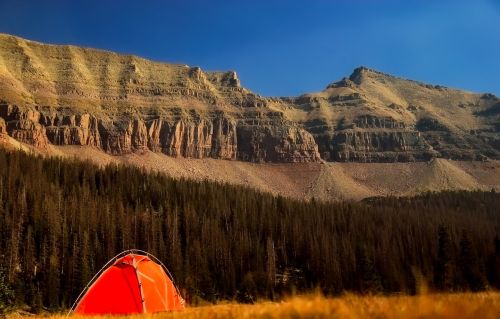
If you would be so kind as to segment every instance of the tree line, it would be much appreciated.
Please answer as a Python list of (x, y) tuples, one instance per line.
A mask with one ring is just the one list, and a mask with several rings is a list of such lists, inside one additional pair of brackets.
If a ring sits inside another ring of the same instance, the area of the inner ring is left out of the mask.
[(199, 182), (171, 178), (163, 174), (129, 166), (110, 165), (103, 167), (87, 162), (57, 158), (45, 158), (24, 153), (0, 150), (0, 311), (7, 305), (28, 305), (32, 310), (68, 308), (93, 275), (112, 257), (123, 250), (134, 248), (146, 250), (161, 259), (172, 273), (180, 290), (188, 301), (231, 299), (248, 302), (261, 298), (277, 299), (284, 295), (319, 289), (328, 295), (349, 291), (363, 293), (417, 293), (423, 285), (439, 291), (480, 290), (500, 286), (500, 194), (493, 192), (453, 192), (429, 193), (407, 198), (388, 197), (367, 199), (361, 202), (344, 202), (299, 201), (264, 193), (243, 187), (214, 182)]

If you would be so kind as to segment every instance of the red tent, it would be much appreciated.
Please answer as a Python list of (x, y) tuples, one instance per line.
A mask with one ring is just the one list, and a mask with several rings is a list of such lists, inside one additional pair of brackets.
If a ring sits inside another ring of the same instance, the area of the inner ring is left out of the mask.
[(184, 309), (184, 301), (174, 283), (170, 274), (164, 265), (154, 256), (139, 250), (130, 250), (119, 254), (107, 263), (103, 268), (91, 281), (80, 295), (72, 308), (74, 313), (83, 315), (110, 314), (126, 314), (151, 313)]

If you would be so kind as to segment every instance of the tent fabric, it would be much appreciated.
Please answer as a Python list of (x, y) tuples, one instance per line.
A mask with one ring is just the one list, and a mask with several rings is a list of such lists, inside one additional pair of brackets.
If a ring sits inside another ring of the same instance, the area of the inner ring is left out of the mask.
[(131, 253), (118, 259), (99, 275), (79, 301), (74, 310), (76, 314), (94, 315), (103, 314), (127, 314), (150, 313), (180, 310), (184, 309), (184, 301), (174, 284), (167, 274), (162, 266), (145, 255)]

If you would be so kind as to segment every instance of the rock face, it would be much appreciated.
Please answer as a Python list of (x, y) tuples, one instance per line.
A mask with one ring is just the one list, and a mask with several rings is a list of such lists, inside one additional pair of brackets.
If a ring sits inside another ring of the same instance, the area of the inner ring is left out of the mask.
[[(54, 113), (40, 115), (40, 122), (46, 129), (47, 138), (52, 144), (61, 145), (84, 145), (102, 147), (98, 126), (98, 122), (96, 118), (92, 117), (88, 114), (74, 115), (58, 115)], [(40, 113), (37, 111), (31, 111), (34, 112)]]
[(500, 159), (500, 99), (491, 94), (475, 94), (402, 79), (363, 67), (355, 69), (350, 76), (328, 85), (324, 91), (290, 98), (264, 98), (242, 87), (235, 72), (206, 72), (197, 67), (152, 62), (138, 57), (70, 46), (46, 45), (6, 35), (0, 35), (0, 102), (0, 134), (7, 134), (20, 141), (42, 149), (51, 144), (90, 146), (115, 155), (147, 151), (160, 152), (173, 157), (206, 158), (260, 162), (282, 162), (353, 161), (364, 162), (425, 161), (435, 157), (469, 160)]
[(317, 144), (311, 134), (297, 126), (282, 119), (280, 114), (269, 115), (264, 119), (246, 119), (240, 122), (237, 128), (237, 138), (239, 147), (238, 158), (243, 160), (255, 162), (308, 162), (320, 160)]
[(143, 118), (127, 118), (118, 122), (99, 119), (95, 116), (87, 113), (66, 115), (70, 110), (65, 109), (57, 111), (51, 108), (22, 109), (8, 104), (0, 104), (0, 132), (4, 131), (19, 141), (39, 147), (44, 147), (49, 143), (56, 145), (69, 145), (92, 146), (115, 155), (121, 155), (132, 152), (150, 150), (154, 152), (160, 152), (173, 157), (202, 158), (210, 158), (259, 162), (312, 162), (320, 160), (317, 146), (311, 134), (300, 128), (283, 120), (280, 115), (267, 117), (265, 121), (258, 118), (252, 119), (233, 119), (220, 112), (208, 114), (206, 118), (195, 116)]
[(318, 141), (321, 154), (325, 160), (342, 161), (379, 162), (397, 162), (420, 161), (428, 160), (437, 154), (432, 149), (422, 137), (420, 133), (406, 126), (404, 123), (395, 121), (391, 118), (380, 118), (369, 116), (364, 116), (355, 119), (346, 129), (345, 123), (328, 135), (320, 135), (316, 137)]
[(39, 123), (40, 119), (40, 113), (32, 110), (27, 110), (23, 112), (20, 112), (18, 107), (7, 105), (2, 105), (0, 108), (0, 116), (4, 121), (7, 134), (20, 141), (41, 148), (45, 148), (48, 142), (45, 127)]
[(5, 120), (2, 118), (0, 118), (0, 134), (7, 134), (7, 130)]

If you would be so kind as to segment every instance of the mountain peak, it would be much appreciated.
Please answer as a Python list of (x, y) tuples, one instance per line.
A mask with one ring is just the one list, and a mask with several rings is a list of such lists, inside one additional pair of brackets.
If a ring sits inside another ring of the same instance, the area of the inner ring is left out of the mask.
[(361, 84), (363, 77), (364, 74), (370, 71), (370, 69), (364, 66), (360, 66), (360, 67), (355, 68), (352, 73), (349, 77), (349, 80), (359, 85), (360, 84)]
[(354, 86), (362, 84), (366, 77), (376, 77), (378, 76), (394, 78), (394, 76), (387, 74), (365, 66), (359, 66), (353, 70), (349, 77), (345, 77), (341, 80), (332, 83), (327, 86), (327, 89), (331, 88), (342, 87), (349, 87), (353, 88)]
[(350, 80), (357, 84), (361, 84), (364, 78), (364, 76), (380, 76), (394, 78), (392, 75), (375, 70), (376, 69), (369, 68), (365, 66), (362, 66), (355, 68), (352, 73), (349, 77)]

